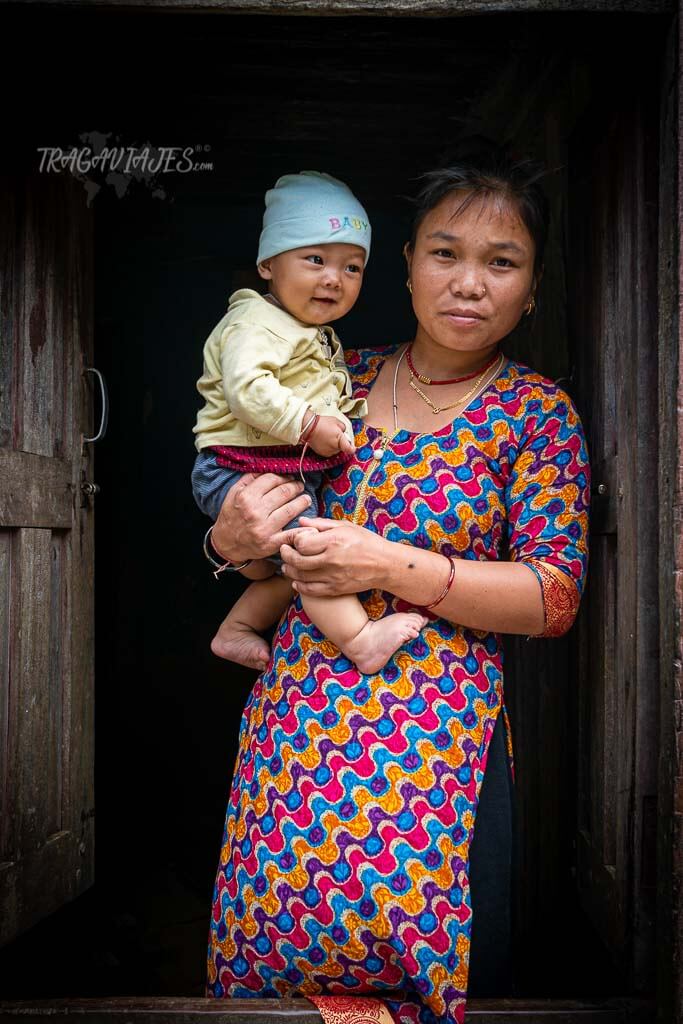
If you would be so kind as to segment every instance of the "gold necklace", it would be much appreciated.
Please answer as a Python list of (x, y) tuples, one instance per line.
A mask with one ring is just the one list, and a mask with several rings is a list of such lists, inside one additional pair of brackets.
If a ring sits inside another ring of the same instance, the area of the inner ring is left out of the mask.
[(419, 388), (415, 382), (415, 377), (411, 370), (409, 383), (411, 387), (432, 410), (434, 415), (453, 409), (462, 404), (466, 405), (480, 388), (485, 377), (490, 374), (490, 379), (494, 379), (500, 370), (504, 358), (502, 352), (493, 370), (488, 367), (486, 367), (476, 380), (474, 385), (467, 393), (454, 403), (441, 407), (437, 407), (425, 393)]

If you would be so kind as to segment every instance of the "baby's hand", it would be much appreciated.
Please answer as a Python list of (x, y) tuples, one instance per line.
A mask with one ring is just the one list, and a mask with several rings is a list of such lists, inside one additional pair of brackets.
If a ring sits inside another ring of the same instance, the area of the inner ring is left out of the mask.
[(346, 452), (351, 452), (355, 449), (345, 434), (343, 422), (332, 416), (320, 416), (317, 424), (309, 439), (309, 445), (318, 454), (324, 456), (336, 455), (339, 451)]

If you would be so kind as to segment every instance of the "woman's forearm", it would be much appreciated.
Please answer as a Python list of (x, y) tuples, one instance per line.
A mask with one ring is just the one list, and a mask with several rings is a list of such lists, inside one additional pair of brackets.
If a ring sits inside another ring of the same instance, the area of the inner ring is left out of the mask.
[(244, 577), (252, 581), (267, 579), (274, 575), (275, 569), (274, 563), (266, 559), (253, 560), (240, 572)]
[[(544, 611), (541, 587), (533, 571), (523, 564), (503, 561), (488, 562), (456, 558), (454, 579), (446, 597), (434, 608), (434, 614), (466, 627), (485, 631), (529, 635), (541, 634), (544, 628)], [(445, 556), (405, 544), (387, 541), (388, 546), (378, 570), (377, 586), (414, 605), (423, 607), (436, 600), (447, 584), (450, 572), (449, 561)]]
[(216, 538), (218, 523), (211, 529), (212, 541), (212, 546), (218, 555), (238, 565), (246, 561), (247, 565), (239, 571), (244, 577), (252, 581), (262, 580), (274, 575), (274, 566), (271, 561), (261, 558), (253, 558), (249, 559), (241, 556), (239, 549), (228, 550), (229, 546), (223, 537)]
[[(281, 549), (284, 573), (303, 596), (329, 597), (375, 589), (385, 590), (415, 606), (425, 608), (439, 597), (449, 580), (451, 562), (444, 555), (400, 542), (391, 541), (361, 527), (344, 521), (332, 521), (317, 517), (307, 520), (314, 529), (301, 532), (295, 541), (295, 547), (285, 543)], [(520, 563), (479, 561), (456, 558), (453, 582), (446, 596), (433, 608), (435, 614), (457, 624), (487, 632), (504, 632), (536, 636), (544, 631), (545, 617), (541, 585), (532, 569)]]

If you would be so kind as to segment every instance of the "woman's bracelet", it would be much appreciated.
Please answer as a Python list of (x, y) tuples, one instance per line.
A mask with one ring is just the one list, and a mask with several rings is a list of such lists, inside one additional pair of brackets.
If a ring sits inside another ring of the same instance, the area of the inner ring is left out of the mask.
[(450, 571), (448, 580), (443, 590), (439, 595), (436, 600), (429, 604), (421, 606), (427, 609), (431, 609), (441, 602), (447, 595), (452, 585), (455, 574), (455, 561), (452, 557), (443, 555), (447, 557), (450, 564)]
[(220, 574), (225, 571), (232, 572), (237, 572), (247, 567), (253, 560), (249, 559), (238, 565), (225, 558), (217, 552), (212, 542), (211, 535), (214, 523), (207, 531), (204, 538), (203, 549), (205, 555), (207, 559), (214, 567), (214, 576), (217, 580)]
[(311, 416), (305, 424), (303, 425), (302, 430), (299, 436), (299, 443), (306, 443), (314, 431), (320, 418), (319, 414), (313, 412)]

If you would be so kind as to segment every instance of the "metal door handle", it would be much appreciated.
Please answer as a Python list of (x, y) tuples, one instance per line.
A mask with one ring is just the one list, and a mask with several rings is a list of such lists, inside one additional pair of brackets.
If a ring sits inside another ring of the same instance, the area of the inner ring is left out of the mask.
[(83, 443), (94, 443), (102, 439), (105, 435), (108, 423), (109, 407), (109, 402), (107, 389), (105, 380), (101, 372), (93, 367), (85, 367), (83, 373), (93, 373), (99, 382), (101, 397), (101, 418), (99, 427), (95, 436), (91, 437), (83, 437)]

